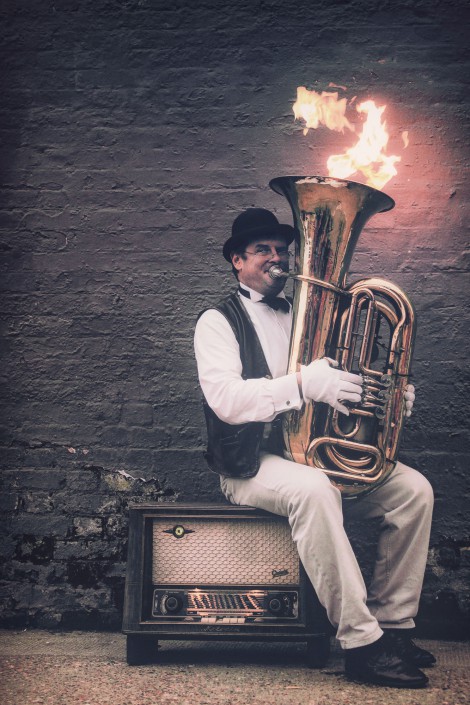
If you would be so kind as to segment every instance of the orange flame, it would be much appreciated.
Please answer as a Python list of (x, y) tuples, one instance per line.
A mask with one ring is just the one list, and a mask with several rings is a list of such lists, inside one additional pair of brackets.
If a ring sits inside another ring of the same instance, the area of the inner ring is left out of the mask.
[(353, 131), (354, 128), (345, 116), (347, 104), (346, 98), (338, 100), (338, 92), (325, 92), (319, 94), (314, 91), (309, 91), (304, 87), (298, 87), (297, 92), (297, 101), (294, 103), (293, 108), (295, 119), (304, 119), (306, 124), (304, 131), (305, 136), (310, 128), (316, 129), (321, 124), (332, 130), (343, 132), (345, 127)]
[[(397, 172), (395, 165), (402, 157), (385, 153), (389, 138), (385, 122), (381, 120), (386, 106), (377, 107), (372, 99), (355, 106), (358, 113), (365, 116), (361, 132), (358, 136), (357, 142), (343, 154), (329, 156), (327, 166), (330, 176), (338, 178), (347, 178), (356, 172), (361, 172), (365, 177), (368, 185), (381, 189)], [(304, 87), (298, 87), (297, 92), (297, 99), (293, 107), (295, 119), (304, 119), (306, 126), (303, 134), (307, 134), (309, 128), (315, 129), (323, 124), (330, 129), (343, 132), (345, 128), (356, 133), (356, 128), (348, 120), (345, 114), (347, 106), (346, 98), (338, 99), (338, 92), (321, 92), (309, 91)], [(403, 139), (406, 147), (408, 140), (408, 133), (403, 133)]]

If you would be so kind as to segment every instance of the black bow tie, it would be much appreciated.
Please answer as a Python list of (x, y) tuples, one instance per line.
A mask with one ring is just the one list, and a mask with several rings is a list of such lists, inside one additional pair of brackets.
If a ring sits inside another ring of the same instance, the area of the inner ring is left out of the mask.
[[(286, 313), (289, 313), (290, 309), (290, 306), (286, 298), (279, 297), (272, 295), (267, 295), (258, 302), (265, 304), (271, 308), (275, 310), (281, 310)], [(240, 287), (238, 288), (239, 293), (246, 297), (251, 299), (250, 293), (246, 290)]]

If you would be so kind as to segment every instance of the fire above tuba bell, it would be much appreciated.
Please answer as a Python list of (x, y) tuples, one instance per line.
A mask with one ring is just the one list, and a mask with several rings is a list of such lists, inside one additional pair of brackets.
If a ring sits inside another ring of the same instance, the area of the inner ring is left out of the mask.
[[(320, 357), (334, 358), (342, 369), (362, 375), (364, 380), (362, 402), (349, 406), (350, 416), (340, 414), (326, 404), (309, 402), (298, 411), (287, 412), (283, 420), (283, 433), (287, 456), (297, 462), (321, 469), (348, 499), (369, 492), (384, 482), (395, 466), (405, 413), (404, 391), (408, 382), (416, 321), (413, 307), (405, 293), (392, 283), (379, 278), (363, 279), (346, 288), (346, 279), (351, 259), (361, 230), (372, 215), (394, 208), (394, 201), (384, 193), (359, 183), (319, 176), (295, 176), (274, 178), (270, 183), (271, 189), (287, 198), (292, 209), (297, 235), (294, 273), (289, 275), (294, 279), (293, 319), (288, 368), (289, 374)], [(269, 271), (273, 278), (287, 275), (280, 268), (274, 267)]]

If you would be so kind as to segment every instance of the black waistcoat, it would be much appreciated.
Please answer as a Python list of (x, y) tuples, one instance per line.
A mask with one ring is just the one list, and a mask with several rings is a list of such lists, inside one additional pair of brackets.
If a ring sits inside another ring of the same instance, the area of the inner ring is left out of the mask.
[[(259, 468), (259, 454), (265, 431), (265, 422), (251, 422), (238, 425), (228, 424), (220, 420), (204, 399), (204, 410), (207, 428), (208, 440), (207, 451), (204, 455), (211, 470), (225, 476), (242, 478), (255, 476)], [(271, 376), (264, 354), (253, 324), (237, 294), (232, 294), (223, 300), (213, 308), (223, 314), (230, 324), (239, 344), (243, 379), (251, 379)], [(273, 424), (274, 429), (270, 443), (270, 450), (281, 452), (282, 447), (279, 432), (280, 424)]]

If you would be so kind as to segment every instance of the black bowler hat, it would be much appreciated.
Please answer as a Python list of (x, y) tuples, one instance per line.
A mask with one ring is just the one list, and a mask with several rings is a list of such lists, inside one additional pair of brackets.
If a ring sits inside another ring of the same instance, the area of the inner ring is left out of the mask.
[(225, 243), (223, 247), (223, 256), (229, 262), (231, 262), (230, 252), (258, 238), (267, 237), (277, 238), (279, 237), (285, 239), (287, 246), (293, 241), (296, 231), (292, 226), (285, 224), (281, 224), (273, 213), (268, 210), (261, 208), (249, 208), (240, 214), (233, 223), (232, 228), (232, 235)]

